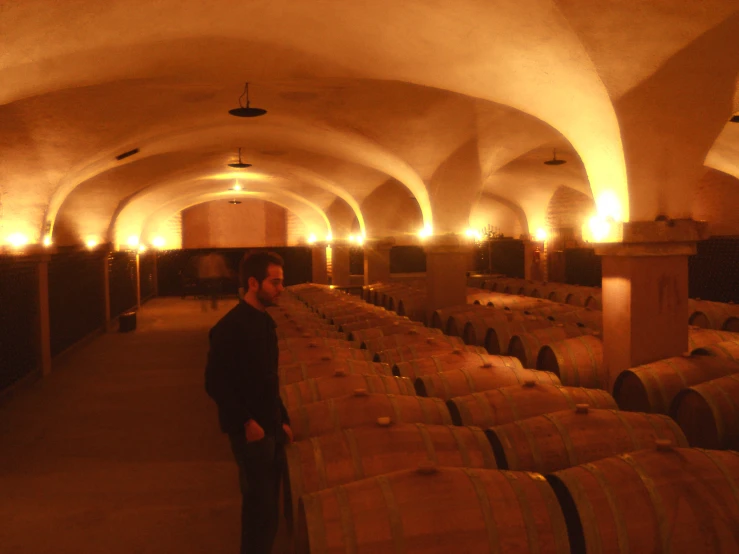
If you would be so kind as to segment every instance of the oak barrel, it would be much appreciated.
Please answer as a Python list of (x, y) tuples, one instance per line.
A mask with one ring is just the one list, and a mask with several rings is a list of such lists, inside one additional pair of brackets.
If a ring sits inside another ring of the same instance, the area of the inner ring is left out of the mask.
[(566, 518), (573, 554), (734, 554), (739, 551), (739, 453), (687, 448), (670, 448), (660, 444), (658, 448), (623, 454), (556, 472), (547, 477), (558, 497)]
[(458, 351), (468, 353), (487, 354), (484, 348), (476, 346), (452, 346), (447, 343), (443, 343), (436, 341), (427, 341), (422, 343), (414, 343), (395, 348), (377, 352), (373, 359), (386, 363), (394, 364), (400, 362), (433, 356), (449, 354)]
[(529, 332), (516, 334), (511, 337), (507, 349), (508, 355), (518, 358), (524, 367), (529, 368), (535, 368), (539, 352), (543, 346), (551, 342), (555, 342), (582, 335), (592, 333), (592, 331), (585, 328), (569, 324), (567, 325), (560, 325), (538, 329)]
[(731, 375), (708, 381), (686, 388), (678, 393), (671, 404), (670, 415), (682, 428), (691, 446), (714, 449), (728, 449), (739, 450), (739, 372)]
[(420, 332), (414, 331), (407, 334), (395, 334), (387, 336), (382, 336), (372, 339), (366, 339), (362, 341), (362, 346), (373, 353), (401, 347), (408, 345), (421, 345), (428, 344), (433, 345), (437, 344), (442, 345), (446, 345), (451, 349), (463, 346), (465, 345), (459, 337), (451, 337), (444, 335), (438, 330), (434, 329), (438, 334), (426, 333), (427, 328), (423, 328)]
[(666, 439), (679, 446), (688, 447), (688, 441), (679, 427), (671, 418), (663, 415), (623, 412), (617, 410), (591, 409), (585, 404), (569, 410), (554, 412), (488, 428), (486, 433), (493, 447), (499, 468), (521, 471), (534, 471), (542, 473), (549, 473), (615, 455), (655, 447), (658, 439)]
[(279, 365), (285, 365), (306, 362), (322, 361), (330, 359), (340, 360), (341, 359), (348, 359), (372, 361), (372, 354), (366, 350), (350, 347), (347, 341), (347, 347), (333, 346), (328, 347), (320, 346), (298, 350), (281, 350), (279, 354)]
[(587, 404), (594, 408), (617, 409), (616, 403), (611, 395), (602, 390), (542, 384), (532, 380), (520, 385), (509, 386), (452, 398), (446, 402), (453, 422), (457, 425), (471, 425), (483, 427), (489, 427), (548, 413), (568, 409), (575, 409), (577, 404)]
[(392, 422), (405, 423), (452, 424), (447, 406), (440, 399), (426, 398), (415, 396), (399, 396), (387, 394), (373, 394), (358, 389), (354, 394), (308, 404), (288, 410), (292, 429), (295, 440), (300, 440), (310, 437), (339, 431), (343, 429), (376, 423), (378, 417), (389, 418)]
[(559, 385), (560, 381), (554, 374), (547, 372), (516, 368), (493, 366), (488, 368), (476, 367), (457, 369), (417, 376), (414, 383), (418, 395), (439, 398), (447, 400), (457, 396), (461, 396), (492, 389), (519, 384), (529, 380), (539, 381), (543, 383)]
[(365, 389), (371, 393), (378, 393), (415, 396), (416, 392), (412, 381), (406, 378), (393, 376), (362, 374), (348, 374), (340, 370), (329, 376), (305, 380), (281, 386), (280, 394), (286, 407), (293, 408), (305, 404), (347, 395), (358, 389)]
[(391, 366), (387, 364), (366, 361), (346, 359), (340, 360), (329, 359), (315, 362), (283, 365), (278, 368), (279, 381), (282, 386), (308, 379), (333, 376), (338, 370), (348, 374), (392, 375)]
[(620, 373), (614, 382), (613, 393), (621, 410), (668, 414), (670, 406), (674, 398), (683, 388), (739, 372), (739, 364), (727, 359), (704, 356), (678, 356), (628, 369)]
[(540, 348), (535, 368), (553, 372), (558, 375), (562, 383), (567, 386), (578, 386), (610, 390), (609, 378), (603, 365), (603, 354), (602, 339), (593, 335), (583, 335), (547, 344)]
[(445, 468), (423, 465), (415, 470), (404, 470), (370, 478), (303, 496), (300, 502), (296, 542), (298, 554), (392, 553), (455, 554), (501, 553), (510, 554), (569, 554), (570, 550), (564, 517), (551, 488), (541, 474), (466, 468)]
[(455, 350), (449, 352), (397, 363), (392, 366), (393, 374), (414, 379), (422, 375), (433, 374), (455, 367), (490, 367), (494, 366), (518, 368), (522, 369), (517, 359), (505, 356), (497, 356), (476, 352), (468, 352), (461, 350)]
[(734, 361), (739, 362), (739, 342), (727, 341), (698, 348), (692, 351), (692, 355), (699, 355), (712, 356), (724, 358)]
[(391, 472), (416, 466), (423, 461), (435, 463), (445, 467), (467, 467), (496, 469), (495, 460), (490, 443), (481, 429), (473, 427), (460, 427), (448, 425), (427, 425), (423, 423), (385, 424), (379, 422), (374, 426), (359, 427), (295, 442), (286, 447), (289, 481), (295, 510), (301, 495)]

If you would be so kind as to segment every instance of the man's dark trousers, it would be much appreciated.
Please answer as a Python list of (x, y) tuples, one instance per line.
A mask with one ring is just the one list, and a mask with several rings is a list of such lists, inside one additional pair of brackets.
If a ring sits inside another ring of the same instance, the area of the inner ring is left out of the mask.
[(277, 532), (279, 520), (279, 489), (285, 466), (284, 446), (273, 437), (268, 436), (256, 442), (247, 442), (244, 433), (231, 433), (229, 437), (233, 453), (239, 468), (239, 477), (242, 496), (242, 517), (241, 554), (270, 554)]

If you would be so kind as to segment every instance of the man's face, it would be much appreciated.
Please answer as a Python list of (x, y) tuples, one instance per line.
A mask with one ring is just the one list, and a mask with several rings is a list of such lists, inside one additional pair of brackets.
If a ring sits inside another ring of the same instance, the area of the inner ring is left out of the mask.
[(269, 265), (267, 268), (267, 277), (259, 285), (256, 295), (263, 306), (267, 307), (276, 305), (280, 293), (284, 290), (283, 283), (283, 268), (276, 265)]

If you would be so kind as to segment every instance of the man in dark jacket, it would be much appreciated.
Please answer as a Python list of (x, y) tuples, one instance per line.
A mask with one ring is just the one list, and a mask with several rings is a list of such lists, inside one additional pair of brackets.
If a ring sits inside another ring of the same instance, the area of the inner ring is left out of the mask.
[(264, 308), (274, 305), (283, 287), (283, 260), (277, 254), (258, 252), (244, 257), (240, 269), (241, 284), (246, 291), (239, 304), (225, 315), (210, 331), (210, 347), (206, 372), (206, 391), (217, 402), (221, 430), (228, 435), (238, 467), (242, 499), (242, 525), (241, 554), (269, 554), (277, 532), (279, 512), (278, 504), (280, 480), (285, 469), (284, 444), (293, 440), (287, 413), (279, 393), (278, 368), (278, 345), (274, 321)]

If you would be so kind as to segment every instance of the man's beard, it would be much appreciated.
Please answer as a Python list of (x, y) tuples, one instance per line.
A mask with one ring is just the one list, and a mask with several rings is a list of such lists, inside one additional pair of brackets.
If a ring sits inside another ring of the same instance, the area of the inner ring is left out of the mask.
[(262, 287), (260, 286), (256, 294), (257, 298), (263, 306), (268, 307), (274, 306), (277, 304), (276, 299), (271, 297), (263, 291)]

